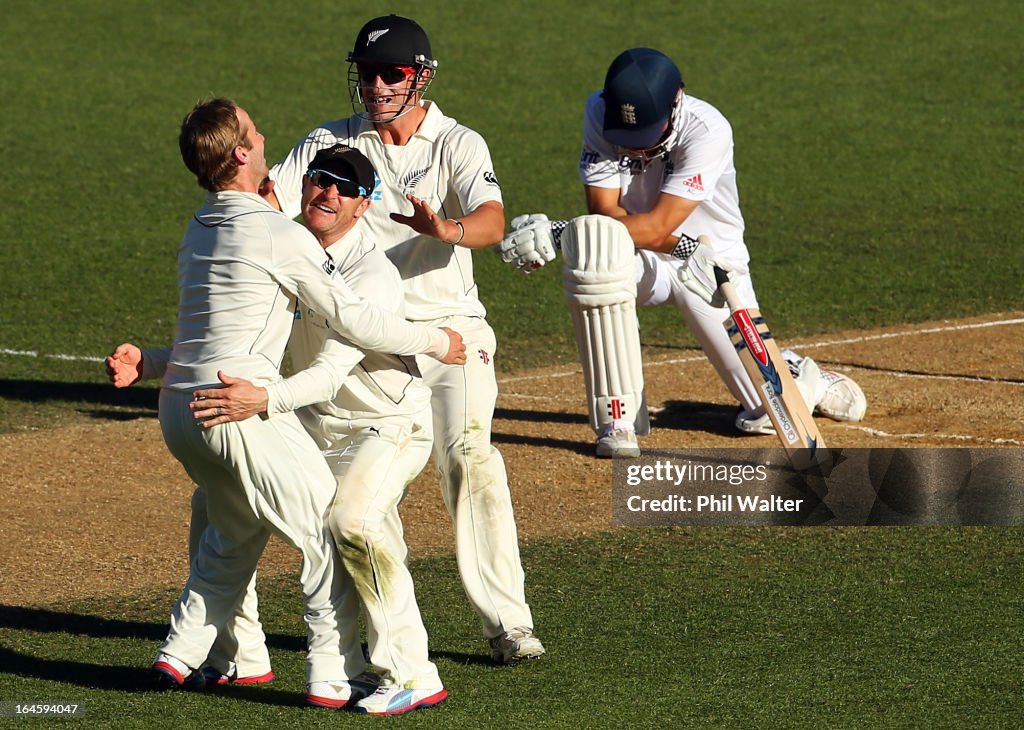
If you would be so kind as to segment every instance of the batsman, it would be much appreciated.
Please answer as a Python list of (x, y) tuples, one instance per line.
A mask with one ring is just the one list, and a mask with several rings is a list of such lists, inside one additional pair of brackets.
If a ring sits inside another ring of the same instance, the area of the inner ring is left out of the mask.
[[(499, 248), (504, 261), (527, 274), (563, 254), (563, 281), (585, 379), (590, 423), (597, 436), (596, 453), (600, 457), (640, 456), (637, 436), (649, 433), (636, 307), (674, 303), (726, 387), (741, 405), (734, 424), (744, 434), (773, 434), (775, 429), (722, 324), (728, 313), (714, 276), (714, 266), (725, 270), (743, 305), (757, 310), (737, 186), (732, 126), (714, 106), (686, 93), (678, 66), (664, 54), (651, 48), (633, 48), (618, 55), (608, 69), (603, 87), (586, 100), (579, 171), (589, 214), (568, 221), (550, 220), (543, 214), (517, 216)], [(786, 350), (785, 358), (810, 411), (841, 421), (862, 420), (867, 406), (863, 390), (846, 375), (822, 369), (811, 359)]]

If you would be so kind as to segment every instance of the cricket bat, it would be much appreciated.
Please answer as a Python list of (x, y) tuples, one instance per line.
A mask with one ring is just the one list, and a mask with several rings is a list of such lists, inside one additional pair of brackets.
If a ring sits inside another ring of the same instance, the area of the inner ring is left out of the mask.
[(778, 347), (759, 310), (744, 307), (732, 283), (722, 269), (715, 267), (716, 280), (730, 310), (730, 316), (723, 323), (745, 369), (757, 390), (778, 436), (793, 466), (800, 470), (829, 463), (831, 459), (823, 439)]

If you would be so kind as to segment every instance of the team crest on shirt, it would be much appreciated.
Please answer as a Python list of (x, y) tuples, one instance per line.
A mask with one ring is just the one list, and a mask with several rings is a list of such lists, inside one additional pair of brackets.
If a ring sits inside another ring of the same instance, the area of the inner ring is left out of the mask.
[(426, 175), (428, 171), (425, 167), (424, 169), (415, 171), (408, 174), (400, 181), (404, 194), (413, 194), (417, 185)]

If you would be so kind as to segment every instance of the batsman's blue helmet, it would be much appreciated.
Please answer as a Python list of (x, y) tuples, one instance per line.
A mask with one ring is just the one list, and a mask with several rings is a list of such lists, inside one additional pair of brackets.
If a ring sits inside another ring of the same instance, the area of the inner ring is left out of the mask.
[(681, 74), (674, 62), (659, 51), (649, 48), (636, 48), (625, 51), (615, 58), (607, 72), (603, 89), (605, 108), (603, 130), (605, 138), (614, 145), (628, 149), (646, 149), (658, 144), (664, 132), (666, 124), (672, 116), (678, 91), (684, 86)]

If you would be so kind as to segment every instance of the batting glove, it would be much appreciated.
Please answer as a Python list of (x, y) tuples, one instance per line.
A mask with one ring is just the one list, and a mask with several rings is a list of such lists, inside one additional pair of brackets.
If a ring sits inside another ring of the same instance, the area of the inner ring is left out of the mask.
[(511, 222), (512, 230), (498, 245), (498, 249), (504, 262), (516, 268), (524, 274), (528, 274), (556, 258), (556, 243), (553, 236), (552, 223), (543, 213), (516, 216)]
[(726, 272), (730, 281), (734, 281), (735, 273), (732, 267), (723, 261), (716, 258), (710, 240), (707, 236), (702, 235), (697, 238), (697, 245), (687, 259), (685, 265), (678, 270), (678, 274), (685, 287), (715, 308), (725, 307), (725, 299), (716, 280), (714, 269), (716, 266)]

